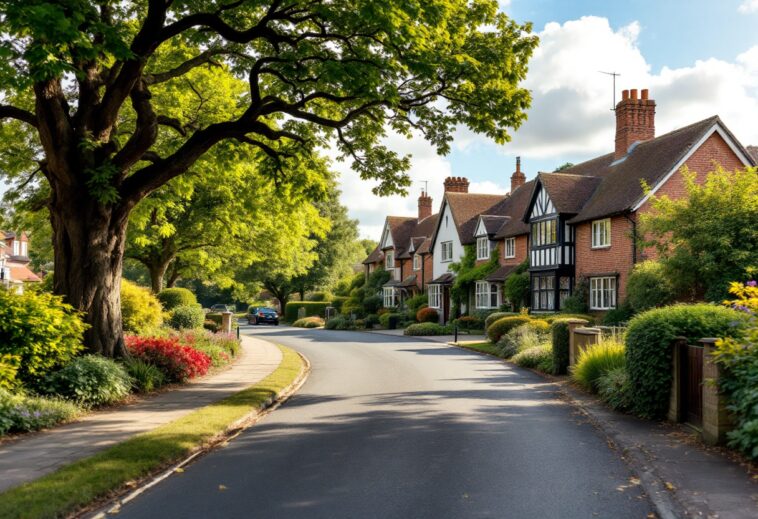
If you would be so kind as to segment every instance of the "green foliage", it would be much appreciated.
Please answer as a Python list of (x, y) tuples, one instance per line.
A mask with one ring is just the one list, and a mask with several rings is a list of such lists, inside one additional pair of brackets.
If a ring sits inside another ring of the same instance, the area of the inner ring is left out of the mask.
[(376, 325), (380, 324), (380, 319), (378, 315), (374, 314), (370, 314), (365, 317), (364, 321), (364, 325), (367, 329), (371, 329), (372, 328)]
[(539, 314), (539, 318), (546, 321), (546, 322), (551, 323), (556, 320), (569, 319), (581, 319), (586, 321), (590, 324), (595, 324), (595, 318), (591, 315), (585, 314), (563, 313), (558, 313), (556, 314)]
[(536, 369), (545, 373), (552, 373), (553, 369), (552, 361), (553, 363), (552, 350), (550, 344), (541, 344), (541, 345), (530, 347), (522, 350), (512, 357), (512, 361), (519, 366), (526, 368)]
[(573, 293), (561, 303), (561, 309), (563, 312), (575, 314), (586, 314), (589, 310), (589, 279), (582, 277), (577, 280), (574, 287)]
[(132, 387), (132, 382), (129, 375), (123, 366), (115, 361), (98, 355), (86, 355), (73, 360), (61, 369), (47, 376), (43, 385), (43, 389), (46, 393), (63, 397), (85, 407), (93, 407), (112, 404), (122, 400), (129, 394)]
[(404, 335), (409, 336), (430, 336), (449, 335), (451, 332), (449, 326), (443, 326), (436, 323), (428, 322), (418, 323), (412, 324), (405, 328)]
[(692, 343), (703, 337), (737, 337), (742, 334), (746, 319), (745, 315), (727, 308), (706, 304), (678, 305), (655, 309), (639, 314), (630, 321), (626, 337), (626, 358), (634, 405), (634, 411), (642, 417), (651, 418), (663, 418), (667, 412), (671, 385), (672, 345), (676, 337), (683, 337)]
[(735, 428), (727, 434), (730, 446), (740, 450), (753, 459), (758, 459), (758, 323), (756, 317), (752, 317), (750, 325), (750, 329), (742, 340), (727, 339), (719, 342), (715, 353), (716, 362), (721, 366), (723, 375), (719, 381), (720, 390), (727, 396), (728, 408), (736, 419)]
[(293, 322), (299, 319), (298, 313), (300, 308), (304, 308), (305, 312), (304, 317), (317, 316), (323, 318), (325, 317), (325, 310), (328, 306), (332, 306), (332, 302), (316, 301), (297, 301), (297, 302), (288, 302), (285, 307), (284, 318), (287, 322)]
[(333, 296), (333, 295), (327, 292), (320, 291), (310, 292), (312, 293), (307, 294), (306, 299), (308, 301), (331, 301)]
[(566, 319), (555, 320), (550, 326), (551, 330), (553, 362), (554, 375), (563, 375), (567, 373), (569, 364), (569, 346), (570, 336), (568, 323)]
[(148, 333), (159, 326), (162, 321), (162, 309), (159, 300), (147, 289), (139, 286), (127, 280), (122, 280), (121, 285), (121, 303), (123, 326), (124, 331), (129, 333), (140, 334)]
[(602, 324), (606, 326), (610, 326), (623, 324), (629, 321), (634, 314), (630, 306), (626, 302), (614, 309), (608, 310), (603, 317)]
[(155, 391), (165, 384), (166, 378), (162, 371), (155, 365), (140, 359), (129, 357), (123, 360), (123, 364), (132, 381), (133, 387), (136, 391), (147, 393)]
[(534, 319), (523, 325), (536, 332), (545, 334), (549, 332), (550, 328), (550, 324), (546, 321), (541, 319)]
[(453, 321), (454, 323), (459, 329), (464, 330), (484, 330), (484, 321), (481, 319), (474, 316), (463, 316)]
[(394, 312), (387, 312), (379, 316), (379, 321), (382, 327), (388, 329), (396, 329), (399, 323), (404, 319), (404, 315), (400, 313)]
[(458, 306), (465, 301), (477, 281), (481, 280), (499, 268), (499, 261), (497, 249), (492, 250), (488, 261), (478, 266), (476, 264), (476, 245), (464, 245), (464, 255), (459, 262), (451, 263), (449, 267), (451, 271), (456, 273), (455, 280), (450, 288), (450, 295), (452, 303)]
[(352, 320), (345, 316), (337, 316), (327, 321), (326, 320), (325, 328), (329, 330), (356, 330), (355, 324)]
[(20, 361), (19, 355), (3, 354), (0, 357), (0, 389), (12, 389), (16, 384), (16, 378)]
[(528, 323), (531, 319), (527, 316), (516, 315), (512, 316), (503, 317), (492, 323), (486, 330), (487, 335), (490, 341), (494, 343), (498, 342), (502, 336), (515, 327)]
[(646, 245), (653, 245), (658, 249), (662, 262), (677, 292), (693, 297), (702, 294), (710, 301), (720, 301), (727, 296), (729, 282), (743, 277), (746, 268), (755, 267), (758, 256), (758, 227), (755, 223), (758, 219), (758, 171), (754, 168), (730, 173), (718, 166), (715, 171), (707, 173), (704, 182), (698, 183), (696, 174), (685, 169), (681, 172), (688, 195), (674, 201), (666, 197), (651, 197), (652, 211), (641, 216), (640, 234), (651, 239)]
[(525, 323), (510, 330), (502, 336), (496, 345), (500, 354), (503, 358), (511, 358), (517, 353), (521, 351), (543, 345), (548, 339), (548, 333), (542, 330), (538, 327), (536, 328), (529, 325), (529, 323)]
[(409, 312), (415, 314), (423, 307), (428, 306), (428, 294), (419, 294), (409, 298), (405, 300), (405, 304)]
[[(64, 365), (83, 349), (82, 338), (86, 326), (82, 323), (81, 314), (67, 304), (63, 303), (63, 299), (48, 293), (27, 291), (19, 295), (0, 287), (0, 354), (6, 361), (16, 366), (15, 381), (33, 386), (36, 381)], [(5, 368), (5, 385), (15, 384), (10, 369)]]
[(623, 343), (610, 339), (605, 339), (597, 343), (590, 346), (579, 354), (576, 365), (573, 367), (571, 375), (573, 379), (586, 389), (593, 392), (597, 392), (598, 388), (598, 380), (609, 371), (620, 368), (624, 368), (626, 364), (625, 348)]
[(291, 325), (295, 327), (308, 328), (317, 328), (325, 326), (324, 320), (320, 317), (314, 316), (312, 317), (308, 317), (297, 320)]
[(383, 307), (383, 301), (382, 297), (378, 296), (369, 296), (364, 299), (362, 305), (362, 313), (376, 313), (379, 309)]
[(506, 279), (503, 286), (503, 293), (506, 300), (510, 302), (514, 311), (517, 311), (529, 305), (530, 289), (530, 278), (528, 272), (512, 272)]
[(203, 328), (214, 333), (219, 331), (221, 327), (219, 323), (216, 320), (212, 319), (208, 319), (206, 314), (206, 318), (203, 324)]
[(492, 312), (485, 318), (484, 322), (484, 326), (485, 332), (489, 328), (491, 324), (500, 319), (504, 317), (515, 316), (519, 314), (511, 312)]
[(332, 306), (335, 308), (338, 313), (341, 313), (343, 305), (348, 299), (348, 297), (346, 296), (333, 296), (331, 299)]
[(419, 310), (415, 315), (415, 319), (420, 323), (435, 323), (439, 321), (439, 313), (435, 309), (426, 307)]
[(0, 436), (9, 432), (22, 432), (33, 431), (51, 427), (65, 421), (73, 420), (80, 412), (79, 408), (73, 403), (61, 399), (27, 396), (23, 394), (14, 394), (7, 390), (0, 388)]
[(674, 287), (663, 264), (655, 261), (645, 261), (634, 266), (627, 283), (627, 294), (625, 302), (633, 313), (639, 313), (651, 308), (665, 306), (674, 301)]
[(164, 310), (169, 311), (179, 306), (193, 306), (197, 304), (197, 300), (195, 295), (189, 289), (176, 287), (177, 288), (167, 288), (160, 291), (157, 296)]
[(607, 403), (612, 408), (619, 411), (627, 411), (631, 410), (633, 403), (628, 373), (624, 367), (619, 367), (608, 370), (599, 377), (596, 382), (597, 392), (601, 399)]
[(173, 309), (169, 322), (171, 327), (178, 330), (187, 329), (197, 329), (202, 328), (206, 316), (202, 308), (197, 305), (192, 306), (180, 306)]

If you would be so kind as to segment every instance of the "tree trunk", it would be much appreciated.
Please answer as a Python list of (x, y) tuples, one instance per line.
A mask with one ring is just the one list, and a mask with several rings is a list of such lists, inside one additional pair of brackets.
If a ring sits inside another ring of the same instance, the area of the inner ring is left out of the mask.
[(91, 352), (111, 357), (119, 357), (125, 354), (122, 325), (120, 290), (124, 249), (129, 210), (118, 205), (102, 205), (85, 193), (63, 195), (56, 191), (50, 204), (50, 211), (53, 233), (54, 255), (54, 292), (64, 296), (66, 302), (85, 313), (84, 320), (89, 326), (84, 336), (85, 347)]
[(180, 276), (180, 270), (178, 264), (179, 259), (173, 259), (173, 267), (168, 279), (166, 282), (166, 288), (174, 288)]
[(151, 282), (151, 289), (154, 294), (158, 294), (163, 288), (164, 283), (164, 279), (168, 265), (168, 263), (154, 263), (156, 264), (151, 264), (148, 268), (150, 274)]

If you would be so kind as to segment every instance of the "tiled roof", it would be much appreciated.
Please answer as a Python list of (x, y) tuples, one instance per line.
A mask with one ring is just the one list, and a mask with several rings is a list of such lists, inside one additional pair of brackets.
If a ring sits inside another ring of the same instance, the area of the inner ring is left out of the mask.
[(405, 287), (412, 287), (416, 286), (416, 281), (417, 277), (416, 274), (413, 274), (408, 276), (401, 282), (400, 286)]
[(419, 254), (427, 254), (430, 252), (431, 242), (432, 242), (431, 237), (429, 237), (424, 240), (420, 246), (416, 249), (416, 253)]
[(502, 266), (484, 278), (486, 281), (495, 282), (503, 282), (508, 275), (516, 269), (518, 268), (518, 265), (509, 265), (505, 266)]
[[(406, 259), (411, 257), (410, 252), (410, 245), (412, 240), (415, 248), (419, 247), (423, 242), (427, 238), (433, 233), (436, 226), (438, 215), (434, 214), (420, 221), (414, 218), (412, 220), (412, 224), (406, 224), (401, 227), (403, 233), (398, 236), (403, 241), (394, 241), (396, 253), (396, 257), (400, 259)], [(393, 240), (395, 240), (395, 236), (393, 233)]]
[(42, 281), (38, 276), (25, 266), (10, 266), (11, 280), (15, 281), (34, 282), (38, 282)]
[(751, 155), (754, 162), (758, 163), (758, 146), (747, 146), (747, 150), (750, 155)]
[(480, 217), (484, 225), (486, 231), (488, 235), (494, 235), (510, 217), (503, 215), (481, 215)]
[[(601, 182), (601, 178), (597, 176), (592, 176), (561, 173), (539, 173), (538, 178), (539, 182), (547, 192), (554, 206), (559, 213), (568, 214), (578, 214), (587, 201)], [(524, 216), (528, 219), (528, 214)]]
[(433, 280), (428, 284), (451, 284), (455, 279), (455, 275), (451, 273), (445, 273)]
[(529, 233), (529, 225), (522, 221), (522, 217), (525, 212), (530, 200), (533, 187), (535, 181), (531, 180), (518, 188), (512, 193), (506, 206), (505, 215), (509, 217), (501, 226), (494, 237), (498, 239), (515, 236)]
[(504, 213), (504, 204), (508, 197), (507, 195), (497, 195), (448, 192), (445, 196), (457, 228), (460, 241), (464, 245), (474, 243), (475, 239), (474, 235), (479, 214), (483, 214), (498, 215)]
[(362, 264), (368, 264), (375, 263), (383, 261), (384, 257), (383, 252), (379, 249), (378, 245), (367, 257), (367, 258), (363, 260)]

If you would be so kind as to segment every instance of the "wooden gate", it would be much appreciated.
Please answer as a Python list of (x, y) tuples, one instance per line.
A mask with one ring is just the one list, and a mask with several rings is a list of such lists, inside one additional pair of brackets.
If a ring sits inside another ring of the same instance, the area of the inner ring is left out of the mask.
[(702, 411), (703, 403), (702, 399), (703, 369), (703, 349), (702, 345), (684, 345), (681, 357), (682, 363), (681, 370), (682, 398), (683, 416), (686, 422), (699, 427), (702, 425)]

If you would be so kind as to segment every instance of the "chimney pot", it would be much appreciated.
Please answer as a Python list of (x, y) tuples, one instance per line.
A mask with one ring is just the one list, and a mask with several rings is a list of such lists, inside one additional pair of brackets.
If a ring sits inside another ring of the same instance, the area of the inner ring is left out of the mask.
[(510, 192), (513, 193), (515, 190), (526, 182), (526, 178), (525, 174), (521, 170), (521, 162), (520, 157), (516, 157), (516, 170), (511, 176), (511, 188)]
[(451, 177), (447, 177), (444, 182), (444, 186), (445, 192), (455, 192), (466, 193), (468, 192), (469, 182), (466, 177), (457, 177), (453, 176)]
[(622, 100), (627, 100), (629, 97), (629, 90), (626, 89), (622, 91)]
[(641, 99), (644, 100), (648, 100), (649, 93), (649, 89), (642, 89), (641, 92)]
[(632, 100), (637, 100), (638, 98), (638, 90), (636, 89), (631, 89), (630, 92), (630, 96)]
[(655, 137), (655, 130), (654, 119), (656, 105), (654, 101), (649, 99), (649, 89), (641, 89), (642, 99), (638, 99), (638, 89), (632, 89), (622, 91), (622, 99), (616, 106), (615, 112), (616, 116), (615, 156), (616, 160), (623, 158), (633, 143), (648, 140)]

